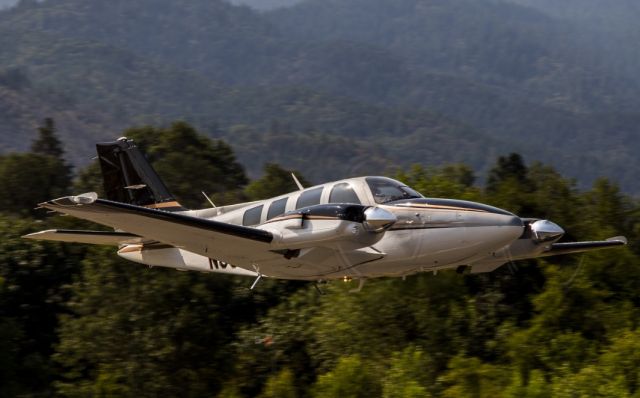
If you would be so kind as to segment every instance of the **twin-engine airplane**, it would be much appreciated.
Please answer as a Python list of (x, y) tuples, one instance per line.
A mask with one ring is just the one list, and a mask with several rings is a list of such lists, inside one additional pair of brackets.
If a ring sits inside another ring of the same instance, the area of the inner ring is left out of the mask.
[(562, 228), (547, 220), (523, 219), (505, 210), (479, 203), (449, 199), (427, 198), (399, 181), (383, 177), (363, 177), (347, 179), (303, 189), (284, 195), (265, 200), (197, 210), (187, 210), (177, 202), (132, 140), (121, 138), (115, 142), (98, 144), (97, 148), (107, 200), (98, 198), (95, 192), (51, 200), (39, 205), (44, 208), (114, 228), (115, 232), (66, 230), (50, 230), (29, 234), (25, 238), (118, 246), (118, 256), (142, 264), (188, 270), (252, 276), (256, 278), (252, 289), (261, 277), (315, 281), (359, 279), (361, 284), (368, 278), (405, 276), (421, 272), (455, 268), (473, 273), (490, 272), (510, 261), (594, 250), (627, 244), (625, 237), (616, 237), (603, 241), (556, 243), (565, 234)]

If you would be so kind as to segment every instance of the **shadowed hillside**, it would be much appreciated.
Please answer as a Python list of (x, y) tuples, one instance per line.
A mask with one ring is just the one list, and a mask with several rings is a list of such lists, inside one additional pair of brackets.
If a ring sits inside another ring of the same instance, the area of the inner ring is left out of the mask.
[[(0, 13), (0, 59), (5, 66), (22, 70), (31, 83), (32, 90), (50, 92), (75, 105), (69, 109), (75, 119), (85, 119), (95, 112), (103, 116), (90, 135), (77, 135), (64, 119), (59, 122), (63, 140), (93, 140), (95, 136), (112, 136), (125, 125), (189, 120), (211, 133), (228, 137), (232, 145), (239, 124), (267, 138), (273, 121), (287, 127), (296, 143), (310, 131), (345, 138), (353, 147), (366, 148), (374, 140), (384, 147), (390, 141), (396, 144), (384, 152), (371, 173), (418, 158), (431, 165), (443, 159), (464, 159), (477, 168), (486, 170), (490, 153), (518, 150), (535, 159), (551, 163), (585, 184), (602, 175), (614, 175), (629, 192), (640, 190), (634, 171), (640, 166), (636, 141), (640, 83), (632, 56), (612, 57), (615, 37), (569, 19), (566, 12), (540, 1), (529, 0), (514, 4), (485, 0), (378, 0), (304, 1), (293, 6), (262, 13), (224, 2), (199, 0), (183, 4), (166, 0), (148, 0), (101, 2), (94, 0), (51, 0), (41, 3), (23, 2), (17, 7)], [(14, 131), (29, 135), (36, 118), (6, 115), (0, 128), (0, 141), (6, 148), (21, 148)], [(348, 166), (328, 168), (317, 176), (325, 179), (351, 169), (353, 160), (346, 153), (335, 160)], [(263, 166), (250, 158), (246, 162), (253, 175)], [(298, 168), (303, 165), (283, 155), (281, 162)], [(265, 148), (266, 153), (280, 153), (274, 148)]]

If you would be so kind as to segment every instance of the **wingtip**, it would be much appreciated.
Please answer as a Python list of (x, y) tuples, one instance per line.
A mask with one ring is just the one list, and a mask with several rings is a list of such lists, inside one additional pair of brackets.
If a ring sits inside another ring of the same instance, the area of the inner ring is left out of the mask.
[(97, 193), (93, 192), (89, 192), (78, 195), (72, 196), (66, 196), (50, 200), (46, 202), (43, 202), (38, 205), (40, 207), (49, 209), (53, 209), (58, 206), (63, 206), (63, 207), (80, 205), (87, 204), (91, 204), (95, 202), (98, 198)]
[(55, 229), (53, 230), (47, 230), (35, 232), (20, 236), (24, 239), (29, 239), (38, 240), (40, 236), (44, 235), (43, 234), (55, 231)]
[(628, 245), (628, 241), (626, 237), (624, 236), (614, 236), (616, 237), (612, 237), (605, 240), (607, 241), (614, 242), (619, 242), (624, 245)]

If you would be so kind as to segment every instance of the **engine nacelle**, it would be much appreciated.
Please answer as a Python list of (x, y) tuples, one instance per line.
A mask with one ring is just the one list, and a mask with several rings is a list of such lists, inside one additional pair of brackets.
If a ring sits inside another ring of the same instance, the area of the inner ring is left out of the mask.
[(369, 246), (380, 240), (384, 232), (396, 222), (396, 217), (388, 211), (381, 208), (352, 204), (326, 204), (312, 206), (300, 209), (270, 220), (258, 227), (272, 233), (274, 238), (271, 244), (275, 249), (296, 249), (313, 246), (324, 245), (333, 242), (347, 242), (356, 243), (360, 246)]

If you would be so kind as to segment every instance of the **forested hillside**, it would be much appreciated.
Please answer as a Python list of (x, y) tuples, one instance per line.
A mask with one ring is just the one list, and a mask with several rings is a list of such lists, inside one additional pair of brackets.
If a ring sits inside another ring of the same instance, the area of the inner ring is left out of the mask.
[[(40, 109), (59, 120), (63, 140), (73, 164), (84, 165), (92, 155), (88, 149), (97, 139), (113, 138), (119, 130), (134, 124), (163, 124), (179, 118), (195, 124), (212, 137), (224, 137), (234, 144), (250, 175), (257, 176), (266, 158), (255, 153), (274, 153), (274, 161), (302, 170), (318, 179), (339, 177), (348, 172), (363, 173), (361, 154), (377, 146), (379, 158), (367, 163), (365, 173), (379, 173), (391, 167), (405, 167), (417, 160), (433, 166), (444, 160), (465, 161), (477, 170), (486, 171), (497, 154), (514, 150), (557, 167), (585, 188), (599, 176), (612, 176), (627, 192), (638, 192), (638, 119), (640, 80), (637, 75), (638, 49), (619, 34), (597, 29), (563, 8), (544, 1), (436, 0), (306, 0), (292, 6), (263, 12), (217, 0), (197, 0), (186, 3), (165, 0), (103, 1), (91, 0), (22, 1), (18, 6), (0, 12), (0, 64), (3, 70), (16, 71), (30, 82), (29, 90), (13, 87), (2, 98), (4, 109), (33, 108), (28, 112), (3, 111), (0, 120), (0, 148), (26, 150)], [(333, 159), (324, 169), (306, 169), (330, 151), (306, 152), (304, 160), (279, 145), (286, 136), (300, 148), (309, 149), (318, 134), (329, 136), (330, 148), (351, 148), (343, 151), (330, 150)], [(623, 8), (617, 6), (604, 16), (602, 27), (612, 25)], [(262, 151), (244, 148), (249, 135), (268, 146)], [(597, 15), (592, 4), (588, 15)]]
[[(548, 218), (566, 227), (569, 239), (600, 239), (624, 233), (631, 241), (628, 247), (585, 255), (571, 255), (509, 264), (490, 274), (470, 275), (447, 272), (369, 281), (360, 293), (349, 293), (353, 283), (334, 282), (322, 286), (323, 296), (310, 284), (265, 279), (251, 292), (249, 279), (145, 267), (118, 259), (113, 248), (21, 240), (20, 235), (52, 227), (87, 228), (84, 223), (32, 209), (34, 202), (75, 191), (100, 190), (101, 182), (94, 165), (80, 171), (73, 185), (54, 121), (42, 123), (28, 153), (0, 155), (1, 208), (0, 273), (0, 396), (119, 396), (310, 397), (632, 397), (639, 391), (640, 341), (637, 330), (640, 311), (640, 204), (604, 178), (584, 192), (548, 165), (524, 162), (518, 154), (495, 159), (488, 175), (486, 189), (473, 183), (478, 176), (467, 166), (455, 163), (431, 169), (416, 165), (392, 175), (428, 195), (478, 200), (528, 216)], [(136, 139), (179, 200), (194, 206), (204, 204), (198, 192), (205, 188), (219, 205), (230, 201), (257, 199), (296, 189), (287, 170), (271, 163), (260, 179), (247, 180), (231, 146), (221, 140), (212, 141), (182, 121), (166, 127), (133, 128), (121, 133)], [(202, 175), (227, 176), (203, 182)]]

